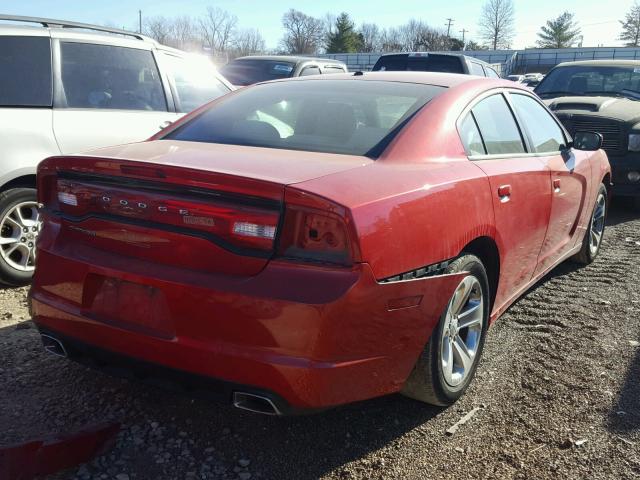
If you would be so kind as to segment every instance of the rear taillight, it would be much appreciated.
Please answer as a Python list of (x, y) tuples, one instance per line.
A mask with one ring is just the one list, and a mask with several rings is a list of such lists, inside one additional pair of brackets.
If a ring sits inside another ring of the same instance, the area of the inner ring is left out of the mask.
[(285, 216), (279, 241), (278, 256), (299, 260), (344, 265), (350, 265), (358, 259), (359, 253), (352, 221), (350, 215), (346, 209), (327, 200), (295, 190), (287, 190)]
[(55, 185), (55, 192), (45, 196), (45, 206), (78, 220), (88, 217), (103, 217), (109, 219), (134, 221), (138, 225), (159, 226), (188, 233), (208, 235), (231, 246), (266, 251), (273, 251), (279, 218), (279, 211), (221, 201), (212, 196), (211, 201), (172, 195), (159, 191), (139, 191), (133, 188), (125, 188), (57, 178)]

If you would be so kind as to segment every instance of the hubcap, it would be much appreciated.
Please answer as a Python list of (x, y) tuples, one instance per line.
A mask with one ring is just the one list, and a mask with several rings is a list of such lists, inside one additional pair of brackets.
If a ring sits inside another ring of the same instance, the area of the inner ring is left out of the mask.
[(25, 272), (33, 271), (35, 267), (36, 255), (36, 251), (35, 246), (37, 237), (40, 231), (41, 223), (39, 219), (38, 206), (37, 202), (22, 202), (11, 208), (8, 212), (0, 221), (0, 254), (2, 258), (8, 265), (17, 270)]
[(441, 347), (441, 363), (444, 379), (451, 387), (456, 387), (463, 383), (470, 373), (476, 361), (483, 328), (484, 304), (483, 293), (480, 283), (476, 277), (470, 275), (463, 279), (454, 293), (448, 305), (445, 317), (445, 323), (442, 330)]
[(593, 256), (597, 253), (601, 243), (605, 226), (606, 202), (606, 198), (601, 192), (598, 196), (594, 210), (590, 230), (590, 251)]

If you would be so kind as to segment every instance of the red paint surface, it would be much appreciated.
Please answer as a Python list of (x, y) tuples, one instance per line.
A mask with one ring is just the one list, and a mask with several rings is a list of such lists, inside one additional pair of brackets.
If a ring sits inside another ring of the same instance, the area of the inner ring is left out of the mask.
[[(448, 74), (384, 74), (385, 78), (448, 85), (449, 89), (431, 102), (410, 121), (377, 161), (350, 156), (157, 140), (93, 151), (92, 155), (47, 159), (39, 168), (41, 202), (52, 209), (56, 200), (46, 197), (58, 171), (86, 172), (150, 180), (172, 186), (184, 186), (282, 202), (284, 210), (297, 208), (329, 213), (332, 232), (345, 237), (351, 262), (331, 266), (284, 258), (276, 245), (263, 257), (249, 256), (201, 238), (134, 222), (127, 224), (95, 218), (71, 223), (50, 212), (44, 212), (45, 227), (39, 238), (39, 259), (32, 292), (34, 314), (38, 325), (101, 348), (165, 366), (274, 391), (296, 408), (325, 407), (399, 391), (463, 274), (389, 283), (379, 280), (458, 256), (470, 242), (482, 237), (494, 242), (499, 252), (500, 272), (492, 320), (551, 267), (575, 252), (583, 236), (599, 184), (610, 169), (604, 153), (574, 152), (570, 167), (560, 156), (470, 161), (465, 154), (454, 124), (470, 101), (488, 90), (502, 87), (528, 92), (511, 83)], [(381, 78), (380, 73), (359, 77), (343, 77), (347, 82)], [(500, 187), (511, 186), (507, 201), (499, 195)]]

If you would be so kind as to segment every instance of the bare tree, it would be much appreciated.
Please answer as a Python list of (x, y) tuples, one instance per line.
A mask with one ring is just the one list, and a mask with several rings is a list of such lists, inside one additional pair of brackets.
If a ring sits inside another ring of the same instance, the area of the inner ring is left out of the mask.
[(479, 28), (481, 37), (489, 47), (495, 50), (501, 48), (509, 48), (515, 35), (514, 27), (515, 17), (513, 2), (512, 0), (487, 0), (482, 9), (479, 22)]
[(378, 52), (383, 50), (382, 43), (382, 32), (378, 25), (371, 23), (363, 23), (358, 32), (362, 40), (362, 45), (361, 49), (363, 53)]
[(205, 15), (199, 20), (201, 33), (205, 45), (209, 47), (214, 55), (222, 52), (226, 52), (230, 47), (238, 21), (236, 16), (231, 14), (226, 11), (216, 7), (209, 6)]
[(324, 42), (325, 25), (321, 19), (314, 18), (294, 9), (291, 9), (283, 15), (282, 22), (285, 33), (281, 42), (283, 48), (287, 53), (296, 54), (314, 54), (319, 51)]
[(412, 19), (407, 23), (399, 28), (401, 45), (401, 49), (408, 52), (413, 51), (419, 51), (442, 50), (447, 49), (449, 41), (445, 33), (426, 24), (420, 20)]
[(193, 19), (187, 16), (173, 18), (173, 30), (172, 34), (174, 41), (174, 46), (181, 49), (190, 50), (198, 44), (201, 43), (198, 37), (198, 29)]
[(237, 32), (233, 40), (234, 50), (234, 56), (245, 56), (251, 54), (260, 53), (265, 51), (265, 41), (258, 29), (245, 29)]
[(381, 51), (386, 53), (393, 52), (398, 52), (403, 50), (402, 37), (400, 30), (396, 28), (388, 28), (383, 31), (381, 35)]
[(143, 24), (143, 31), (142, 33), (154, 39), (160, 43), (168, 46), (172, 42), (173, 36), (173, 25), (172, 20), (162, 16), (155, 16), (153, 17), (147, 17)]

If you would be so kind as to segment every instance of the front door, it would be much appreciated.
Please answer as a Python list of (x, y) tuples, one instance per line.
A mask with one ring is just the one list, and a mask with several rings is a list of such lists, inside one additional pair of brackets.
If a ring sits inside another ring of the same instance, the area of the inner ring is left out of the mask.
[(547, 232), (538, 261), (537, 273), (545, 271), (561, 260), (576, 244), (584, 232), (579, 231), (578, 227), (587, 209), (584, 203), (588, 197), (588, 180), (591, 175), (588, 154), (567, 148), (567, 139), (563, 130), (555, 119), (539, 101), (528, 95), (513, 92), (508, 95), (528, 139), (530, 147), (547, 167), (551, 174), (552, 203)]

